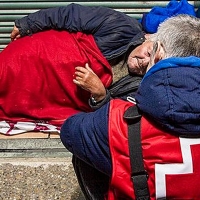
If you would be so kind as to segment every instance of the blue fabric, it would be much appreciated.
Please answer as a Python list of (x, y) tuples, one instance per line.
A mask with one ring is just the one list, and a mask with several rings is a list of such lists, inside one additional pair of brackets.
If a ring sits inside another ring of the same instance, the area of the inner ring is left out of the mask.
[(188, 66), (193, 67), (199, 67), (200, 65), (200, 58), (193, 56), (189, 56), (191, 57), (173, 57), (166, 59), (162, 60), (154, 65), (148, 72), (144, 75), (143, 80), (152, 74), (160, 70), (168, 68), (180, 67), (184, 67)]
[(179, 134), (193, 136), (200, 135), (200, 67), (200, 58), (194, 57), (188, 57), (184, 58), (171, 58), (163, 60), (159, 62), (154, 66), (150, 70), (144, 77), (139, 88), (136, 96), (136, 100), (141, 111), (155, 121), (161, 125), (161, 127)]
[(94, 112), (86, 113), (80, 113), (71, 117), (65, 121), (61, 129), (60, 137), (62, 142), (67, 149), (74, 155), (95, 168), (100, 171), (110, 176), (111, 174), (111, 158), (109, 149), (108, 138), (108, 120), (109, 102), (99, 109)]
[(196, 12), (196, 17), (200, 18), (200, 7), (199, 7)]
[(194, 6), (188, 3), (187, 0), (180, 0), (180, 2), (176, 0), (171, 0), (167, 6), (165, 7), (167, 8), (159, 7), (153, 7), (151, 11), (148, 13), (143, 15), (141, 22), (145, 31), (148, 33), (154, 33), (156, 32), (159, 25), (161, 23), (168, 18), (179, 14), (186, 14), (194, 16), (196, 16), (195, 10)]

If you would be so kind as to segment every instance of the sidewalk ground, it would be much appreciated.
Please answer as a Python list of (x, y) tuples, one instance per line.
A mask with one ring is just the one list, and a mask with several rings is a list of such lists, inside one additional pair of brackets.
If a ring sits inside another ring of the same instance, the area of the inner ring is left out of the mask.
[(58, 138), (52, 139), (27, 139), (0, 139), (0, 200), (84, 200), (84, 199), (76, 179), (71, 162), (71, 155), (63, 146)]

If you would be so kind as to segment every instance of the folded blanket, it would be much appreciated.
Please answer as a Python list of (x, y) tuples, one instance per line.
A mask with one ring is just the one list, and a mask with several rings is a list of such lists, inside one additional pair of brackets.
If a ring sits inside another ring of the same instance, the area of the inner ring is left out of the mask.
[(33, 123), (35, 122), (16, 122), (0, 121), (0, 132), (1, 134), (10, 135), (14, 135), (29, 132), (39, 132), (56, 133), (60, 133), (60, 127), (57, 127), (50, 124), (46, 124), (41, 122)]

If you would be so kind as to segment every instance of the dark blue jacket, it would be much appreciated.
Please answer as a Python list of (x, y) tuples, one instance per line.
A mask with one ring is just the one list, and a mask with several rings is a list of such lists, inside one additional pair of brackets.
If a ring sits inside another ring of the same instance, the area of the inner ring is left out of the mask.
[(76, 4), (71, 4), (64, 7), (57, 7), (48, 9), (44, 9), (39, 11), (35, 13), (30, 14), (22, 19), (17, 19), (14, 24), (19, 28), (21, 36), (30, 35), (37, 32), (42, 31), (40, 30), (56, 29), (60, 30), (65, 29), (71, 32), (78, 32), (78, 31), (93, 35), (97, 45), (105, 57), (109, 60), (116, 58), (124, 54), (128, 50), (130, 46), (136, 46), (140, 44), (144, 41), (144, 35), (141, 24), (135, 19), (122, 13), (109, 8), (103, 7), (91, 7), (83, 6)]
[(138, 107), (144, 112), (142, 113), (149, 116), (163, 127), (176, 133), (183, 135), (195, 136), (200, 135), (200, 67), (200, 58), (192, 56), (190, 57), (174, 57), (166, 59), (160, 61), (150, 69), (144, 77), (138, 90), (136, 97)]
[(109, 110), (110, 102), (94, 112), (84, 113), (82, 112), (68, 118), (63, 124), (61, 129), (60, 136), (62, 142), (67, 149), (75, 156), (102, 172), (110, 176), (111, 176), (112, 166), (111, 161), (111, 157), (109, 148), (108, 133), (108, 122)]

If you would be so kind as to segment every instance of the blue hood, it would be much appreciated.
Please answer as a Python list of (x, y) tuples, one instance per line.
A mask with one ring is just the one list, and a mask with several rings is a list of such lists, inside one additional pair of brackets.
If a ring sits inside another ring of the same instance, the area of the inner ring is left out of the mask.
[(136, 100), (139, 108), (142, 112), (158, 123), (164, 128), (182, 135), (200, 135), (200, 58), (194, 57), (186, 57), (184, 58), (171, 58), (162, 60), (152, 67), (147, 73), (144, 77), (139, 88), (136, 96)]

